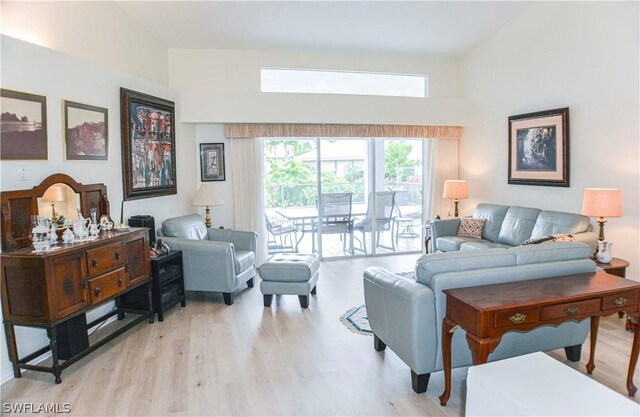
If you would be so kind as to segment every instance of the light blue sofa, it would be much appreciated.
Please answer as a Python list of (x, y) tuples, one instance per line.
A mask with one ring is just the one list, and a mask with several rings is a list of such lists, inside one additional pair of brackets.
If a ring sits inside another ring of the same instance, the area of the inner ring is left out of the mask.
[(169, 219), (162, 222), (162, 228), (158, 230), (158, 236), (173, 250), (182, 250), (185, 285), (185, 291), (206, 291), (223, 293), (225, 305), (233, 305), (233, 293), (246, 283), (250, 288), (254, 286), (254, 281), (256, 274), (256, 259), (257, 237), (256, 232), (239, 231), (224, 229), (207, 229), (201, 216), (194, 214)]
[(576, 241), (583, 242), (595, 249), (597, 245), (597, 236), (592, 230), (589, 217), (574, 213), (560, 212), (521, 207), (490, 204), (479, 204), (473, 214), (472, 218), (485, 219), (485, 223), (482, 231), (481, 239), (476, 238), (456, 236), (460, 222), (460, 218), (436, 220), (431, 223), (431, 232), (432, 252), (440, 251), (447, 252), (451, 251), (487, 248), (507, 248), (521, 245), (525, 240), (557, 234), (572, 234)]
[[(441, 347), (442, 323), (446, 313), (446, 298), (442, 291), (447, 289), (559, 276), (596, 271), (596, 265), (590, 258), (592, 251), (588, 245), (576, 242), (559, 243), (521, 246), (509, 249), (499, 248), (423, 255), (417, 262), (415, 269), (415, 279), (399, 276), (378, 267), (367, 268), (364, 273), (364, 296), (369, 322), (374, 335), (374, 348), (380, 352), (387, 346), (410, 367), (414, 392), (426, 392), (430, 373), (443, 369)], [(573, 361), (579, 360), (581, 347), (589, 331), (588, 319), (580, 323), (566, 322), (556, 327), (544, 326), (525, 333), (508, 332), (488, 359), (491, 361), (538, 351), (545, 351), (564, 347), (568, 358)], [(452, 367), (472, 365), (472, 357), (465, 337), (467, 333), (460, 329), (454, 333), (452, 343)]]

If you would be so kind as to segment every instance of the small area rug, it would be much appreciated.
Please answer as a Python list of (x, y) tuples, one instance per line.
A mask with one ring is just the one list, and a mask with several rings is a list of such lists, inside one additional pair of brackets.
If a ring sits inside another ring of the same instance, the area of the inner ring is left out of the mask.
[[(370, 327), (365, 306), (366, 305), (359, 305), (351, 308), (340, 317), (340, 322), (351, 332), (363, 335), (374, 335)], [(395, 273), (398, 275), (406, 277), (414, 277), (414, 271), (407, 272)]]
[(354, 333), (365, 335), (371, 335), (373, 334), (370, 328), (366, 310), (365, 305), (360, 306), (352, 307), (340, 317), (341, 323), (349, 330)]

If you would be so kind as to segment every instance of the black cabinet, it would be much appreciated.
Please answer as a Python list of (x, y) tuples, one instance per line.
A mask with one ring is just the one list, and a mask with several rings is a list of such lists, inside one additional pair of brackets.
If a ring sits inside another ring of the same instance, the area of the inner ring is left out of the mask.
[(163, 312), (180, 302), (182, 307), (186, 306), (182, 255), (182, 251), (171, 251), (168, 255), (160, 256), (156, 258), (151, 258), (152, 286), (152, 303), (154, 312), (158, 314), (158, 320), (163, 322)]

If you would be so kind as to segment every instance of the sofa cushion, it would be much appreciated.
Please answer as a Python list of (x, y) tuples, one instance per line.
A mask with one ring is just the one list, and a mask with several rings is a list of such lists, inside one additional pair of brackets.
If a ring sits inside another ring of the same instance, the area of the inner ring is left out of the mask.
[(531, 233), (531, 237), (536, 237), (552, 235), (561, 233), (570, 234), (580, 233), (589, 231), (591, 226), (589, 217), (582, 215), (573, 213), (559, 212), (545, 210), (541, 212), (536, 220), (534, 227)]
[(508, 245), (496, 242), (492, 242), (487, 240), (480, 240), (478, 241), (474, 241), (462, 243), (460, 246), (460, 251), (471, 250), (484, 249), (497, 248), (508, 249), (512, 247)]
[(235, 261), (236, 275), (246, 270), (251, 267), (255, 264), (255, 253), (252, 251), (235, 250)]
[(529, 239), (523, 242), (521, 246), (535, 244), (552, 243), (563, 242), (574, 241), (576, 240), (574, 236), (570, 234), (556, 234), (556, 235), (537, 237)]
[(482, 238), (493, 242), (497, 241), (500, 230), (509, 206), (480, 203), (476, 208), (473, 214), (473, 218), (481, 219), (485, 219), (485, 223), (482, 232)]
[(501, 227), (500, 232), (496, 241), (505, 244), (513, 246), (518, 246), (531, 237), (531, 234), (537, 218), (541, 211), (541, 210), (533, 208), (528, 208), (513, 206), (508, 209)]
[(552, 262), (585, 259), (589, 259), (592, 254), (592, 249), (586, 244), (578, 242), (561, 242), (551, 245), (530, 245), (515, 247), (507, 251), (515, 256), (517, 265), (522, 265), (538, 263), (547, 263)]
[(454, 251), (459, 251), (462, 244), (469, 242), (478, 242), (483, 239), (472, 238), (468, 237), (454, 236), (445, 236), (436, 239), (436, 246), (439, 251), (447, 252)]
[(449, 252), (423, 255), (416, 263), (416, 281), (430, 287), (432, 279), (435, 275), (448, 272), (453, 272), (480, 269), (515, 266), (515, 255), (504, 249), (489, 249), (481, 251)]
[(457, 236), (479, 238), (481, 238), (483, 226), (485, 222), (485, 219), (462, 218), (457, 232)]
[(196, 214), (181, 216), (165, 220), (162, 224), (162, 232), (164, 236), (181, 238), (186, 239), (194, 239), (201, 240), (205, 239), (207, 235), (207, 231), (202, 217)]

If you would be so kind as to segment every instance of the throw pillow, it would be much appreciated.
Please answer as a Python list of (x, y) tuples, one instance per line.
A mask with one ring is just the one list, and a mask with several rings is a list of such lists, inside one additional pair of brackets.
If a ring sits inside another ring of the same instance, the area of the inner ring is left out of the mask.
[(574, 241), (576, 240), (574, 236), (570, 234), (554, 234), (556, 235), (545, 236), (534, 238), (529, 239), (522, 243), (522, 245), (536, 244), (561, 242)]
[(482, 231), (485, 221), (485, 219), (466, 218), (462, 218), (457, 232), (457, 236), (477, 238), (481, 238)]

